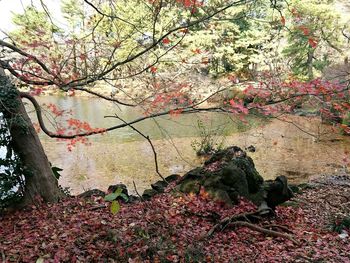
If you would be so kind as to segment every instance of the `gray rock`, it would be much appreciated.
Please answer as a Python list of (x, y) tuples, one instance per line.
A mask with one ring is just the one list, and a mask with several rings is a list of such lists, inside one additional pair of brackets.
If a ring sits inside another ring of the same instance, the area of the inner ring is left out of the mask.
[(231, 206), (233, 205), (233, 203), (229, 195), (225, 190), (214, 188), (208, 188), (206, 190), (211, 198), (216, 201), (219, 202), (225, 203), (226, 205)]
[[(261, 212), (271, 211), (275, 209), (276, 205), (280, 204), (290, 199), (293, 195), (288, 185), (286, 177), (282, 176), (277, 177), (275, 181), (264, 181), (256, 169), (253, 161), (243, 150), (235, 146), (216, 152), (202, 167), (198, 167), (185, 174), (178, 182), (177, 190), (187, 193), (193, 193), (198, 194), (202, 186), (208, 192), (213, 199), (222, 201), (230, 205), (238, 202), (240, 196), (245, 197), (260, 206)], [(219, 168), (212, 172), (205, 167), (215, 162), (218, 164)]]
[(182, 182), (180, 186), (180, 191), (184, 192), (185, 193), (191, 193), (198, 194), (200, 191), (201, 184), (200, 183), (198, 180), (187, 180), (183, 182)]
[(143, 192), (142, 197), (145, 200), (149, 200), (158, 193), (156, 190), (152, 189), (147, 189)]
[(152, 184), (151, 185), (152, 189), (153, 189), (159, 193), (163, 193), (164, 191), (164, 187), (165, 189), (168, 185), (169, 184), (164, 181), (157, 181), (156, 183)]
[(177, 174), (173, 174), (168, 176), (164, 179), (169, 183), (179, 180), (181, 177), (181, 176)]
[(292, 191), (289, 187), (287, 182), (287, 178), (284, 176), (279, 176), (273, 181), (270, 180), (265, 182), (264, 187), (264, 188), (266, 192), (266, 202), (268, 206), (269, 207), (273, 210), (274, 210), (276, 206), (285, 202), (292, 198), (294, 196)]
[(105, 197), (106, 193), (98, 189), (92, 189), (87, 191), (86, 191), (78, 195), (78, 197), (85, 198), (89, 198), (93, 196), (96, 196)]

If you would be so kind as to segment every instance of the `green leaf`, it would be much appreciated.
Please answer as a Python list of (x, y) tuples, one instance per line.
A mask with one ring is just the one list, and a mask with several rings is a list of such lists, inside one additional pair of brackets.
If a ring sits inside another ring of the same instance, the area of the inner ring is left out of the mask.
[(120, 196), (127, 202), (129, 200), (128, 196), (123, 193), (121, 193)]
[(118, 196), (120, 196), (122, 193), (123, 189), (120, 187), (116, 189), (114, 193)]
[(44, 263), (44, 258), (40, 257), (36, 260), (36, 263)]
[(110, 209), (111, 213), (114, 215), (119, 212), (120, 208), (120, 205), (118, 201), (116, 200), (112, 201), (112, 203)]
[(111, 193), (107, 195), (104, 197), (105, 202), (106, 201), (113, 201), (114, 200), (119, 196), (115, 193)]

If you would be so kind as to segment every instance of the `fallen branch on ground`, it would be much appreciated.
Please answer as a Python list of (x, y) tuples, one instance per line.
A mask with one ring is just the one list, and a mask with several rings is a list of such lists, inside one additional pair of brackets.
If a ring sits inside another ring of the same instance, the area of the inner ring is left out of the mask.
[(87, 209), (90, 211), (92, 211), (105, 208), (108, 207), (104, 204), (100, 204), (102, 205), (100, 205), (93, 206)]

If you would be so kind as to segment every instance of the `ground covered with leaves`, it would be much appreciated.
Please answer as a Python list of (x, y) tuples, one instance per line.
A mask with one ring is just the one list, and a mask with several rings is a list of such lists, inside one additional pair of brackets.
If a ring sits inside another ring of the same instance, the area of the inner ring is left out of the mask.
[(3, 215), (0, 219), (0, 255), (3, 262), (214, 262), (350, 262), (350, 231), (346, 219), (350, 214), (350, 176), (338, 177), (319, 180), (308, 185), (291, 202), (277, 208), (276, 217), (269, 217), (259, 221), (255, 225), (289, 235), (292, 239), (281, 237), (273, 237), (247, 227), (233, 224), (214, 232), (212, 236), (207, 236), (208, 232), (224, 217), (255, 211), (256, 207), (250, 202), (243, 200), (236, 206), (229, 208), (210, 200), (204, 190), (200, 196), (175, 194), (169, 190), (156, 196), (150, 201), (122, 204), (121, 210), (115, 215), (111, 214), (108, 205), (104, 207), (105, 201), (98, 196), (90, 199), (70, 198), (56, 204), (42, 204), (29, 209)]

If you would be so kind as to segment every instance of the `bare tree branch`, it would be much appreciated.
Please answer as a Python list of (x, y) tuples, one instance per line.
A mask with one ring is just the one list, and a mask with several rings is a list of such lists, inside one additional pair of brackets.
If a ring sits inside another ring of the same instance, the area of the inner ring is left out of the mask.
[(131, 128), (148, 141), (152, 149), (153, 154), (154, 158), (155, 168), (156, 172), (163, 181), (167, 182), (162, 174), (160, 173), (158, 164), (157, 153), (153, 144), (149, 136), (147, 136), (144, 134), (139, 130), (130, 124), (127, 124), (128, 123), (117, 115), (115, 115), (115, 118), (119, 119), (121, 121), (125, 124), (126, 124)]

